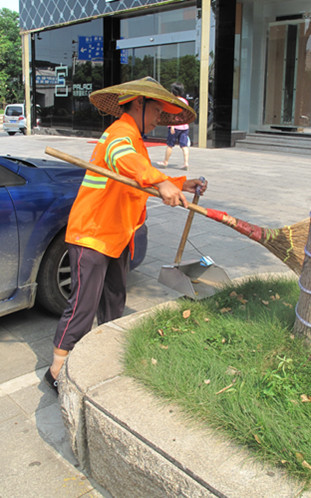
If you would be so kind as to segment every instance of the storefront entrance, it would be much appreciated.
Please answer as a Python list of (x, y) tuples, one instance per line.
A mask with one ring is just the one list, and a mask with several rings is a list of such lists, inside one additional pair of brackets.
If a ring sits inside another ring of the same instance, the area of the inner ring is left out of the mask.
[(310, 19), (290, 19), (269, 24), (269, 34), (267, 60), (264, 124), (269, 125), (273, 129), (278, 129), (294, 131), (311, 131), (311, 100), (310, 96), (311, 84), (311, 24)]
[[(89, 102), (88, 95), (93, 91), (108, 85), (149, 76), (153, 77), (169, 90), (174, 80), (183, 83), (185, 90), (185, 96), (193, 107), (198, 106), (200, 59), (200, 35), (196, 5), (187, 7), (124, 18), (117, 17), (98, 19), (61, 28), (41, 32), (39, 36), (32, 35), (32, 98), (33, 108), (40, 111), (40, 128), (51, 128), (66, 133), (88, 134), (97, 133), (110, 124), (111, 118), (105, 120)], [(166, 140), (167, 132), (166, 127), (157, 127), (151, 135)], [(190, 135), (192, 142), (197, 134), (197, 123), (191, 125)]]

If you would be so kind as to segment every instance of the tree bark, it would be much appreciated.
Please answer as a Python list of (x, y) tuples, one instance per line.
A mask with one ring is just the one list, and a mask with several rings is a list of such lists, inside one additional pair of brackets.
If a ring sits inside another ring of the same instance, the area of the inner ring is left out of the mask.
[(310, 344), (311, 342), (311, 222), (309, 232), (308, 239), (306, 244), (305, 257), (299, 282), (300, 288), (301, 290), (299, 300), (296, 309), (296, 318), (293, 331), (295, 335), (299, 335), (305, 337)]

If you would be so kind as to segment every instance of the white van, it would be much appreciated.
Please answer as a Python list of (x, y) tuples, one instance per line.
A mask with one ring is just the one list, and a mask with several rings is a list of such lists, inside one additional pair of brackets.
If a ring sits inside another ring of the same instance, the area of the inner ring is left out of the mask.
[(3, 130), (6, 131), (9, 135), (13, 135), (17, 132), (22, 132), (20, 133), (26, 134), (27, 129), (26, 124), (25, 109), (24, 104), (10, 104), (5, 107), (3, 122)]

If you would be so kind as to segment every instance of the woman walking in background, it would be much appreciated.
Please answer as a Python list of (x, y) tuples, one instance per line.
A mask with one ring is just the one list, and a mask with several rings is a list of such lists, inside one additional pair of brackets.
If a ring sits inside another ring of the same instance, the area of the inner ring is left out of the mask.
[[(184, 166), (180, 169), (188, 170), (189, 166), (189, 146), (190, 142), (189, 133), (189, 124), (182, 124), (168, 127), (167, 146), (165, 154), (165, 160), (157, 163), (158, 166), (165, 168), (168, 166), (168, 163), (174, 147), (177, 142), (182, 150), (184, 159)], [(175, 82), (171, 86), (171, 93), (178, 98), (188, 105), (188, 101), (183, 97), (184, 93), (184, 87), (182, 83)]]

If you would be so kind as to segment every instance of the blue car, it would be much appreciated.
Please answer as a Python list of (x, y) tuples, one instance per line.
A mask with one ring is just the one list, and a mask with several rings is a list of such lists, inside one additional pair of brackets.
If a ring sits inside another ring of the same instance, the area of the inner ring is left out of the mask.
[[(40, 159), (27, 159), (8, 156), (0, 156), (0, 241), (0, 316), (33, 306), (36, 300), (47, 310), (58, 315), (62, 313), (70, 292), (70, 268), (67, 248), (64, 239), (68, 216), (84, 174), (82, 169), (64, 162)], [(136, 233), (135, 242), (135, 255), (130, 268), (133, 269), (141, 263), (145, 256), (147, 244), (147, 229), (144, 224)]]

